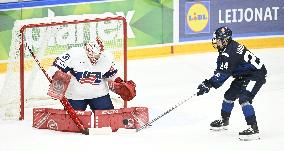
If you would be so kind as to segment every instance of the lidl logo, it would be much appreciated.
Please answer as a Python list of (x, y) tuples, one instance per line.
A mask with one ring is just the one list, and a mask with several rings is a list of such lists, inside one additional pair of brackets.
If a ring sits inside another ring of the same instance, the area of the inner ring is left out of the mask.
[(210, 23), (209, 13), (210, 11), (210, 2), (208, 1), (203, 1), (199, 2), (186, 2), (185, 5), (185, 34), (205, 33), (209, 33), (210, 31), (210, 27), (209, 29)]

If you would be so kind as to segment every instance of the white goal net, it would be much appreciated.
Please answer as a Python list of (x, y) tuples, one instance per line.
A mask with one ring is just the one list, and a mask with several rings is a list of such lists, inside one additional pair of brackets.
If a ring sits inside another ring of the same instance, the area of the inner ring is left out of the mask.
[(27, 48), (28, 46), (34, 53), (42, 66), (46, 71), (51, 66), (55, 58), (55, 57), (73, 47), (81, 47), (85, 43), (98, 37), (103, 41), (105, 50), (110, 52), (113, 54), (119, 69), (120, 76), (126, 78), (127, 75), (126, 70), (127, 42), (126, 19), (120, 16), (96, 15), (75, 15), (71, 16), (64, 16), (49, 18), (38, 18), (16, 21), (12, 33), (12, 38), (9, 56), (7, 71), (0, 95), (0, 119), (24, 119), (24, 109), (27, 107), (36, 107), (40, 105), (45, 105), (49, 104), (60, 103), (59, 100), (52, 100), (47, 94), (49, 82), (38, 66), (36, 62)]

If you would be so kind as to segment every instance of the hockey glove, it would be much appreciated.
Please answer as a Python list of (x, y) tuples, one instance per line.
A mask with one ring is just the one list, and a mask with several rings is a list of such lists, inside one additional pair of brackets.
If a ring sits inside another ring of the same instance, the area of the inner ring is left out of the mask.
[(205, 81), (204, 81), (199, 85), (197, 89), (200, 91), (197, 92), (197, 96), (202, 95), (209, 92), (211, 87), (212, 87), (212, 86), (209, 80), (205, 79)]
[(136, 85), (132, 80), (128, 81), (124, 81), (119, 77), (114, 80), (116, 81), (109, 82), (109, 86), (110, 90), (121, 96), (121, 98), (125, 101), (129, 101), (133, 99), (136, 95), (136, 91), (135, 89)]
[(68, 86), (70, 82), (71, 77), (70, 75), (59, 70), (57, 71), (56, 71), (52, 78), (52, 80), (47, 94), (53, 98), (61, 100), (64, 96)]

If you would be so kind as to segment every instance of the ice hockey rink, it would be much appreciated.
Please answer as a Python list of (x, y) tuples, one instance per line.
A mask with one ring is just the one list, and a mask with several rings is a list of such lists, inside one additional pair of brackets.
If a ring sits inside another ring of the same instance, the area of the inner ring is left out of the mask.
[[(140, 151), (161, 151), (165, 150), (178, 151), (182, 150), (187, 151), (205, 151), (214, 150), (219, 151), (226, 150), (235, 151), (246, 150), (265, 151), (269, 150), (274, 151), (283, 151), (284, 133), (284, 99), (284, 58), (284, 48), (275, 48), (271, 49), (262, 49), (252, 50), (262, 61), (266, 66), (268, 71), (267, 82), (262, 88), (254, 100), (253, 104), (255, 109), (259, 127), (261, 139), (254, 141), (238, 141), (238, 132), (247, 128), (240, 106), (236, 101), (231, 117), (229, 130), (222, 132), (211, 132), (208, 125), (214, 120), (220, 118), (220, 112), (223, 95), (229, 86), (232, 79), (228, 79), (222, 87), (216, 90), (212, 89), (209, 93), (202, 96), (194, 97), (175, 110), (153, 123), (152, 127), (141, 131), (137, 133), (131, 133), (121, 132), (87, 136), (77, 133), (62, 132), (47, 130), (41, 130), (32, 128), (32, 118), (31, 109), (27, 110), (24, 121), (0, 121), (0, 151), (51, 151), (55, 150), (76, 151), (131, 150)], [(198, 85), (206, 78), (210, 78), (216, 66), (216, 61), (217, 53), (209, 53), (186, 55), (179, 55), (159, 58), (136, 60), (132, 60), (128, 61), (128, 79), (134, 80), (137, 85), (137, 95), (128, 105), (129, 107), (140, 106), (144, 106), (149, 108), (150, 120), (164, 112), (181, 101), (188, 98), (195, 93)]]

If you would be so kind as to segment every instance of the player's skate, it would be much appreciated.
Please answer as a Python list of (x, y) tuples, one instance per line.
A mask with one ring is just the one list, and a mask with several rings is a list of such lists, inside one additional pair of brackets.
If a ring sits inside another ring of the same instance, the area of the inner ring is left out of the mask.
[(229, 119), (225, 119), (221, 118), (221, 119), (213, 121), (210, 125), (211, 128), (209, 129), (213, 131), (218, 131), (227, 130), (228, 128), (229, 123)]
[(239, 139), (243, 141), (247, 141), (260, 139), (258, 127), (257, 125), (250, 125), (249, 128), (241, 132), (239, 132)]

